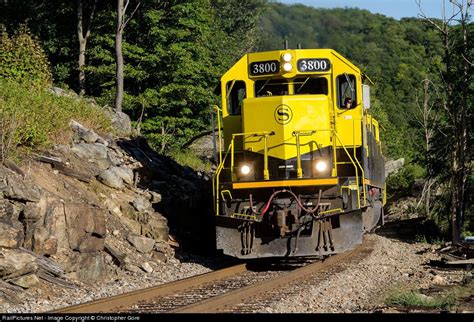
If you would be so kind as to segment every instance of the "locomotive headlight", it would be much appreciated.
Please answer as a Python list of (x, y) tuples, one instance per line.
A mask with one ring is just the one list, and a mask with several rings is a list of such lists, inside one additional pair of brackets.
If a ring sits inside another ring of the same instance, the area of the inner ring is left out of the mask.
[(246, 165), (242, 165), (244, 166), (241, 166), (240, 171), (243, 175), (247, 175), (249, 174), (251, 170), (250, 166)]
[(284, 71), (289, 72), (292, 70), (292, 64), (287, 62), (287, 64), (286, 62), (283, 66)]
[(286, 53), (282, 56), (283, 60), (283, 61), (288, 62), (290, 62), (292, 58), (292, 57), (291, 53)]
[(324, 160), (321, 160), (317, 161), (317, 162), (315, 166), (317, 171), (320, 172), (324, 172), (327, 168), (327, 162), (323, 161)]

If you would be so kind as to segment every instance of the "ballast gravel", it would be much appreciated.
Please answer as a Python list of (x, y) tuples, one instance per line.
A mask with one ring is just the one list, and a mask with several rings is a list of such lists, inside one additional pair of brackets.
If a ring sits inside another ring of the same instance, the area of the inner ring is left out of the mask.
[[(331, 274), (324, 280), (299, 286), (297, 292), (275, 302), (270, 302), (265, 309), (257, 311), (261, 313), (309, 313), (336, 312), (340, 313), (359, 312), (372, 312), (383, 306), (384, 300), (390, 292), (404, 287), (427, 288), (435, 283), (447, 285), (460, 282), (466, 272), (460, 271), (438, 271), (427, 265), (429, 261), (439, 259), (439, 255), (435, 251), (436, 247), (426, 244), (410, 243), (373, 234), (366, 237), (374, 243), (373, 252), (357, 264), (349, 265), (345, 270)], [(213, 259), (194, 256), (172, 258), (149, 273), (143, 271), (135, 272), (118, 270), (106, 280), (93, 285), (80, 284), (77, 289), (69, 289), (43, 282), (37, 287), (26, 290), (19, 295), (21, 302), (15, 304), (0, 300), (0, 313), (35, 313), (44, 312), (72, 305), (164, 283), (208, 272), (218, 267), (220, 263)]]

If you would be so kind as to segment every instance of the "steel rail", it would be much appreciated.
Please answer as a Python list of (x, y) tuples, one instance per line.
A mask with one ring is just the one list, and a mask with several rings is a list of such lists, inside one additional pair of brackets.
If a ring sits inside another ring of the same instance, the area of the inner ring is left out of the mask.
[(180, 292), (186, 289), (215, 281), (247, 271), (247, 264), (241, 264), (226, 268), (220, 270), (183, 279), (173, 282), (125, 293), (110, 297), (91, 301), (75, 305), (54, 310), (46, 313), (98, 313), (115, 312), (120, 308), (125, 308), (135, 304), (141, 301), (145, 301), (154, 298), (168, 295)]
[(317, 262), (273, 278), (256, 283), (256, 284), (245, 287), (189, 305), (170, 311), (170, 313), (210, 313), (217, 312), (226, 306), (237, 304), (244, 300), (265, 292), (267, 292), (277, 288), (281, 288), (290, 283), (310, 275), (332, 267), (348, 259), (356, 256), (369, 246), (366, 241), (354, 249), (346, 252), (330, 256), (322, 261)]

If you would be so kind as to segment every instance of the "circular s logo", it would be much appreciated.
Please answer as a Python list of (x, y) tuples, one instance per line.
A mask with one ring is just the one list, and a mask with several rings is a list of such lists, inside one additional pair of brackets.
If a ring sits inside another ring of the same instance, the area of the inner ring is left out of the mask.
[(274, 112), (274, 116), (275, 120), (278, 124), (284, 125), (289, 124), (293, 117), (293, 112), (291, 108), (287, 105), (283, 104), (277, 107)]

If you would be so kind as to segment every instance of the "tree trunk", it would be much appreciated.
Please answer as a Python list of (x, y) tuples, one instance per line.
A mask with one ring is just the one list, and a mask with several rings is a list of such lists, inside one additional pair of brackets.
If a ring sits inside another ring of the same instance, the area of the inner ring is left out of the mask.
[(81, 96), (85, 94), (85, 79), (86, 79), (84, 67), (85, 67), (85, 55), (86, 49), (87, 39), (80, 39), (79, 42), (79, 56), (78, 60), (79, 76), (79, 90), (80, 88), (79, 95), (82, 95)]
[(116, 86), (115, 107), (118, 112), (122, 112), (123, 97), (124, 85), (124, 65), (122, 49), (122, 42), (123, 26), (124, 4), (124, 0), (117, 0), (117, 26), (115, 39), (116, 61)]
[(90, 9), (87, 26), (84, 20), (83, 13), (83, 0), (77, 0), (77, 31), (79, 46), (78, 64), (79, 76), (79, 94), (84, 96), (85, 92), (85, 81), (86, 79), (84, 67), (85, 67), (86, 55), (86, 51), (87, 41), (90, 35), (91, 26), (95, 11), (97, 0), (94, 0)]

